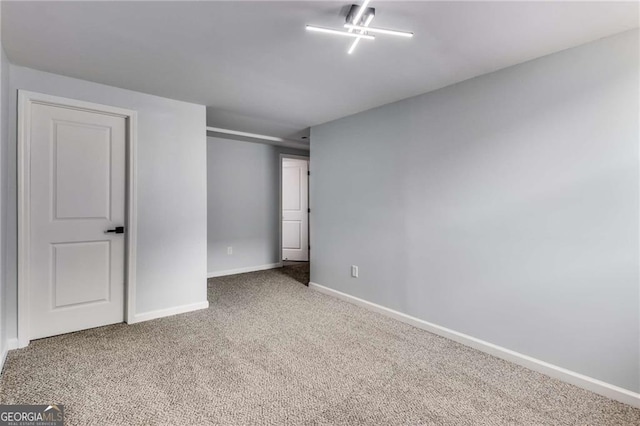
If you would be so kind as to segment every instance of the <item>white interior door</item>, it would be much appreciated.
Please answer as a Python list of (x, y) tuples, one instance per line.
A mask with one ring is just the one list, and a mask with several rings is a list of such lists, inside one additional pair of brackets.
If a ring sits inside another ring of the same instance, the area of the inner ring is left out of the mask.
[(125, 242), (123, 233), (105, 233), (106, 231), (125, 224), (125, 199), (126, 121), (124, 117), (57, 106), (34, 103), (31, 108), (30, 124), (30, 198), (29, 219), (30, 227), (28, 264), (29, 276), (29, 339), (35, 339), (115, 323), (122, 322), (124, 315), (124, 259)]
[(282, 166), (282, 258), (286, 260), (309, 261), (308, 219), (308, 160), (288, 159), (284, 158)]

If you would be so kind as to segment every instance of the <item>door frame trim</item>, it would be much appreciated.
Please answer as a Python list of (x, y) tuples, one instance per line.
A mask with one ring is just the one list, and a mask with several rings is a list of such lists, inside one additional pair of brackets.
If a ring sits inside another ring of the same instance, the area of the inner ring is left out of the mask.
[(135, 311), (137, 224), (137, 181), (136, 177), (137, 153), (137, 112), (132, 110), (28, 91), (18, 89), (18, 132), (17, 161), (18, 195), (18, 307), (18, 347), (26, 347), (29, 343), (29, 284), (30, 198), (30, 175), (31, 133), (31, 105), (36, 104), (59, 106), (84, 111), (112, 115), (125, 118), (127, 127), (126, 134), (127, 141), (126, 152), (126, 224), (127, 230), (125, 244), (125, 291), (124, 322), (134, 322)]
[[(288, 158), (289, 159), (306, 160), (308, 163), (308, 171), (310, 171), (311, 162), (310, 161), (310, 156), (306, 156), (289, 154), (280, 153), (279, 158), (279, 185), (278, 189), (279, 197), (278, 207), (279, 215), (278, 213), (279, 244), (279, 249), (278, 258), (281, 265), (284, 261), (282, 254), (283, 249), (282, 236), (282, 216), (283, 212), (282, 205), (282, 185), (283, 181), (282, 176), (283, 160)], [(311, 237), (310, 232), (310, 222), (311, 218), (309, 213), (307, 213), (308, 219), (308, 246), (310, 246)], [(307, 191), (308, 207), (310, 210), (310, 190)], [(309, 262), (311, 259), (311, 253), (308, 248), (308, 254)], [(308, 186), (310, 181), (311, 176), (309, 174), (308, 179)]]

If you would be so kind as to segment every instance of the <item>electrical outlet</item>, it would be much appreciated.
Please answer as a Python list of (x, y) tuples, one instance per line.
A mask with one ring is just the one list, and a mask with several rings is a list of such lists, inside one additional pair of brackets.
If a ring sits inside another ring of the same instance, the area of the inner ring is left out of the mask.
[(359, 274), (358, 266), (354, 265), (352, 265), (351, 268), (351, 276), (354, 278), (358, 278), (358, 272)]
[(230, 245), (228, 248), (227, 246), (227, 253), (228, 255), (232, 255), (233, 253), (233, 249)]

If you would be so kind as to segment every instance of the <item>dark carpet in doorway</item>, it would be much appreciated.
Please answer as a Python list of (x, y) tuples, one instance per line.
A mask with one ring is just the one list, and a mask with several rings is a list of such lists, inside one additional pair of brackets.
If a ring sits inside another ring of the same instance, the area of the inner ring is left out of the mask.
[(303, 262), (285, 261), (283, 263), (283, 267), (277, 270), (286, 275), (305, 285), (308, 285), (310, 281), (310, 262)]

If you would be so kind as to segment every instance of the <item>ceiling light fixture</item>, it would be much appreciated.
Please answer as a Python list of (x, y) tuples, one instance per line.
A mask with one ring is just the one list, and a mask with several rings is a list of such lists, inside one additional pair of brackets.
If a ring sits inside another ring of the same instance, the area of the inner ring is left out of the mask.
[[(360, 39), (357, 39), (352, 42), (352, 44), (347, 53), (351, 55), (357, 46), (358, 46)], [(375, 14), (371, 13), (373, 14), (369, 14), (367, 19), (364, 24), (363, 27), (368, 27), (371, 22), (375, 16)], [(349, 32), (353, 31), (353, 28), (349, 28)], [(363, 31), (360, 32), (363, 33)]]
[(349, 32), (342, 31), (328, 28), (320, 27), (310, 25), (306, 25), (306, 29), (310, 31), (321, 32), (336, 35), (349, 37), (353, 38), (362, 39), (374, 40), (375, 36), (357, 33)]
[[(371, 0), (364, 0), (363, 4), (359, 8), (355, 16), (355, 17), (350, 21), (354, 24), (357, 24), (359, 22), (367, 8)], [(349, 19), (350, 13), (347, 17), (347, 23), (351, 20)], [(352, 12), (353, 10), (353, 5), (352, 7)]]
[(359, 43), (361, 39), (373, 40), (375, 37), (369, 33), (374, 33), (399, 36), (409, 38), (414, 37), (412, 32), (392, 30), (380, 28), (371, 28), (369, 26), (375, 16), (375, 9), (368, 7), (371, 0), (364, 0), (362, 6), (352, 5), (346, 17), (346, 22), (343, 26), (348, 30), (346, 31), (309, 25), (306, 26), (307, 30), (355, 38), (352, 43), (347, 53), (352, 54)]
[(352, 54), (356, 47), (358, 46), (359, 42), (360, 39), (357, 39), (353, 41), (352, 44), (349, 49), (347, 53), (350, 54)]
[(382, 34), (393, 35), (411, 38), (414, 34), (410, 32), (399, 31), (379, 28), (368, 27), (368, 25), (361, 26), (357, 25), (349, 24), (345, 24), (344, 27), (350, 29)]

